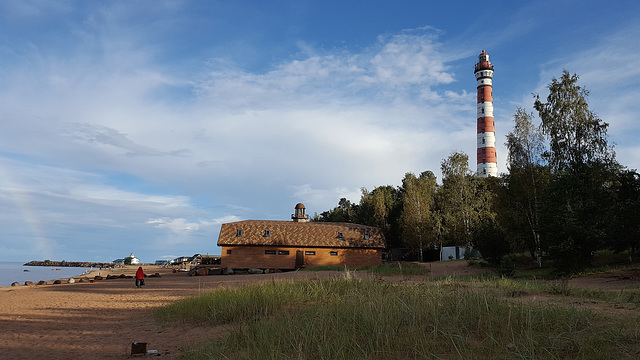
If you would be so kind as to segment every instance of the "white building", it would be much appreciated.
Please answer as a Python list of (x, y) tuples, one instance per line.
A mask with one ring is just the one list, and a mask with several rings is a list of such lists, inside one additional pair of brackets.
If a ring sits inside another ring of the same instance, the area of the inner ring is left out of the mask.
[(135, 258), (133, 251), (130, 255), (131, 260), (131, 264), (133, 265), (137, 265), (140, 264), (140, 260), (136, 257)]

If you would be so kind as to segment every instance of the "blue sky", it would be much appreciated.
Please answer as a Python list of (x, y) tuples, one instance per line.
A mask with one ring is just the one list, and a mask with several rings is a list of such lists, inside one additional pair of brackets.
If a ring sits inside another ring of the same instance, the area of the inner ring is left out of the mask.
[(472, 69), (482, 48), (487, 50), (495, 66), (494, 95), (499, 171), (506, 172), (504, 138), (512, 127), (512, 117), (518, 105), (532, 112), (532, 92), (546, 96), (545, 86), (564, 69), (581, 76), (580, 84), (590, 90), (590, 109), (610, 124), (609, 137), (623, 166), (640, 168), (640, 121), (640, 1), (494, 1), (483, 7), (478, 1), (125, 1), (17, 1), (0, 2), (0, 261), (25, 261), (34, 259), (108, 261), (134, 253), (145, 262), (197, 253), (218, 254), (217, 239), (221, 223), (247, 219), (289, 220), (296, 203), (303, 202), (311, 215), (333, 208), (341, 197), (358, 202), (361, 188), (399, 184), (405, 173), (430, 170), (439, 175), (440, 161), (454, 151), (466, 152), (475, 170), (476, 84)]

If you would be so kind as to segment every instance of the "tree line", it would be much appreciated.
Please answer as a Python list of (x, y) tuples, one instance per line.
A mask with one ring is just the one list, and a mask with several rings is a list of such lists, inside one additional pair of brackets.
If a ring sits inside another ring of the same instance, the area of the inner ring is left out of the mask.
[(432, 171), (424, 171), (418, 175), (406, 173), (400, 186), (382, 185), (370, 191), (363, 188), (359, 204), (342, 198), (335, 208), (315, 215), (312, 221), (350, 222), (376, 226), (383, 230), (390, 248), (405, 247), (422, 254), (425, 250), (452, 246), (475, 247), (490, 261), (497, 265), (515, 253), (527, 253), (540, 267), (546, 261), (559, 272), (569, 273), (579, 271), (590, 264), (595, 251), (606, 250), (635, 252), (640, 242), (640, 174), (617, 163), (614, 150), (607, 138), (607, 124), (588, 108), (589, 91), (578, 85), (578, 75), (564, 71), (560, 79), (553, 78), (548, 86), (549, 94), (545, 100), (534, 94), (534, 113), (518, 107), (513, 117), (513, 128), (506, 137), (508, 171), (497, 177), (482, 178), (470, 170), (468, 156), (461, 152), (454, 152), (441, 162), (442, 183), (438, 184)]

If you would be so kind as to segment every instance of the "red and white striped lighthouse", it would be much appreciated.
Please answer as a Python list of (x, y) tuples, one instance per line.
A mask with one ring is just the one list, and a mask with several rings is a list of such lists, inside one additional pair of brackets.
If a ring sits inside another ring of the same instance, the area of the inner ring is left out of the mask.
[(497, 157), (495, 143), (495, 126), (493, 110), (492, 81), (494, 68), (489, 60), (489, 56), (483, 49), (475, 66), (475, 75), (477, 82), (477, 174), (482, 177), (493, 176), (497, 176)]

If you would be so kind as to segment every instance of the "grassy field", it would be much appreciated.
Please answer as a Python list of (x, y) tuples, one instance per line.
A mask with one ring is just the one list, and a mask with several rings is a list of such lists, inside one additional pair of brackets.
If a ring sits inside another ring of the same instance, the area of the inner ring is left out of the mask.
[(343, 276), (327, 280), (277, 281), (217, 290), (160, 308), (153, 315), (161, 323), (189, 322), (199, 326), (225, 326), (224, 334), (197, 348), (185, 348), (182, 355), (187, 359), (635, 359), (640, 358), (640, 289), (610, 291), (577, 289), (568, 286), (566, 280), (540, 280), (506, 279), (493, 275), (458, 278), (443, 277), (419, 282), (394, 282), (382, 280), (360, 279), (345, 271)]

